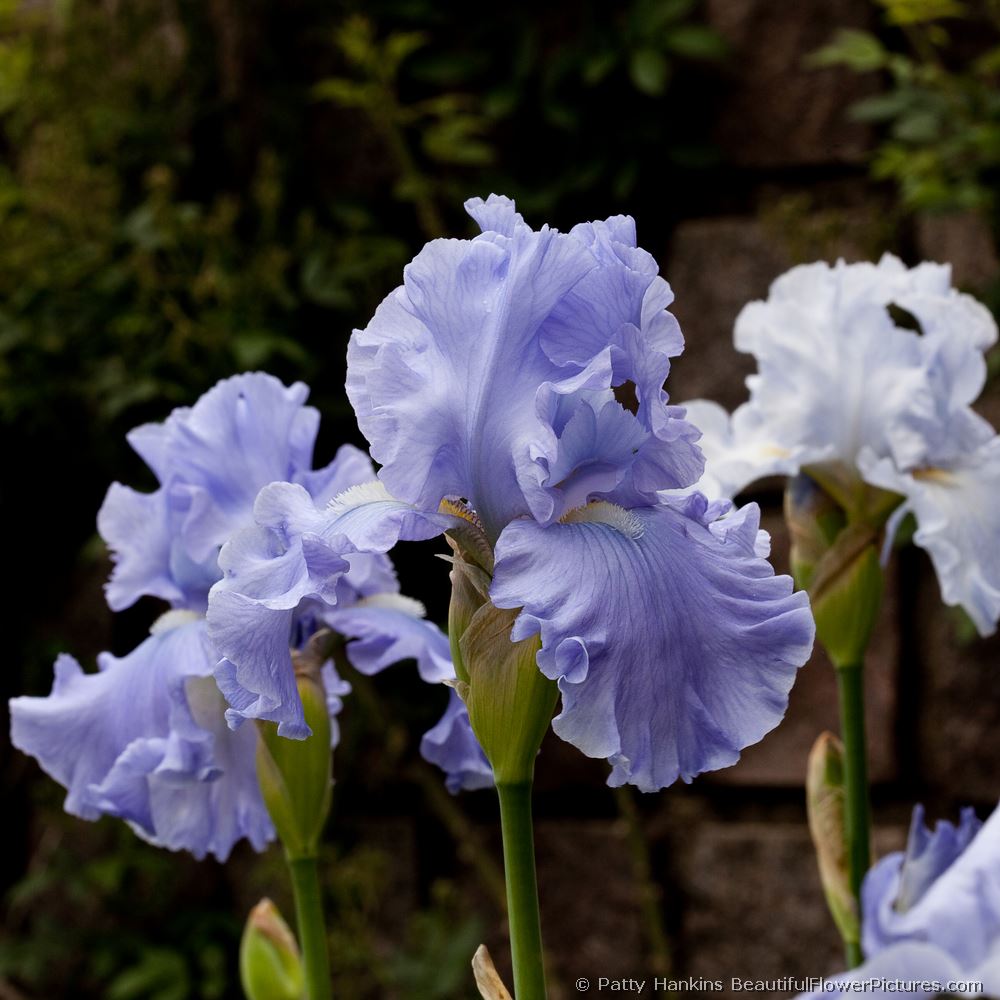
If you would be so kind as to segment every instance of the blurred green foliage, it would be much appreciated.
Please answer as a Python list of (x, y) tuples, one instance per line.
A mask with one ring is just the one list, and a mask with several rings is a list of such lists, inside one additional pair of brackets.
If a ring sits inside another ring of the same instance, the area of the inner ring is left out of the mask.
[[(419, 239), (448, 232), (463, 197), (493, 188), (531, 190), (533, 204), (550, 212), (565, 192), (608, 183), (620, 198), (630, 193), (650, 146), (662, 144), (664, 123), (655, 110), (679, 62), (721, 59), (725, 48), (717, 35), (698, 21), (696, 0), (633, 0), (613, 11), (598, 3), (583, 5), (572, 26), (535, 19), (464, 19), (459, 32), (447, 9), (429, 3), (369, 4), (364, 15), (316, 3), (299, 6), (271, 66), (259, 48), (269, 31), (264, 5), (135, 2), (111, 5), (85, 0), (30, 5), (0, 2), (0, 361), (0, 421), (45, 423), (57, 403), (76, 398), (96, 421), (105, 424), (152, 401), (179, 402), (231, 370), (267, 366), (309, 372), (327, 346), (314, 324), (350, 329), (388, 288)], [(545, 162), (500, 161), (496, 150), (510, 128), (539, 135)], [(407, 220), (391, 220), (383, 191), (417, 208), (418, 240)], [(316, 75), (296, 89), (282, 61), (298, 57)], [(334, 117), (315, 109), (316, 101), (338, 107)], [(679, 145), (677, 155), (705, 155)], [(331, 141), (334, 128), (351, 133)]]
[(882, 125), (886, 133), (872, 161), (872, 176), (896, 183), (904, 210), (977, 210), (993, 217), (997, 208), (996, 196), (1000, 155), (1000, 1), (987, 0), (977, 3), (954, 0), (875, 0), (885, 26), (885, 39), (865, 30), (843, 29), (808, 61), (815, 66), (842, 65), (860, 73), (880, 72), (888, 82), (887, 90), (853, 104), (848, 113), (854, 120)]

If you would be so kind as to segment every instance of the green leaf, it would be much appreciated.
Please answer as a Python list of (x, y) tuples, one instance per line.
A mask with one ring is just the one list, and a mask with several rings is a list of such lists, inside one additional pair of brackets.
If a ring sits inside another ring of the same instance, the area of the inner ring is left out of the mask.
[(911, 95), (906, 91), (898, 90), (888, 93), (875, 95), (856, 102), (849, 109), (848, 116), (851, 120), (859, 122), (876, 122), (889, 121), (904, 112), (912, 104)]
[(664, 40), (664, 46), (673, 53), (687, 58), (709, 60), (722, 60), (728, 53), (728, 46), (724, 38), (713, 29), (703, 25), (689, 24), (675, 27), (668, 31)]
[(394, 33), (387, 38), (383, 46), (383, 57), (386, 75), (390, 77), (394, 77), (401, 63), (411, 54), (426, 45), (427, 41), (426, 33), (418, 31), (412, 32), (400, 32)]
[(877, 37), (868, 32), (856, 29), (839, 29), (829, 43), (806, 57), (805, 62), (808, 67), (816, 68), (830, 66), (843, 65), (857, 72), (868, 72), (883, 68), (887, 64), (888, 54)]
[(367, 108), (373, 106), (378, 96), (377, 88), (369, 83), (363, 83), (343, 78), (332, 77), (323, 80), (314, 85), (311, 93), (316, 100), (329, 100), (343, 107), (354, 107)]
[(632, 54), (629, 64), (630, 76), (635, 87), (642, 92), (650, 96), (661, 96), (665, 91), (670, 73), (670, 66), (665, 56), (661, 52), (648, 48), (637, 50)]
[(152, 949), (133, 967), (122, 972), (110, 983), (106, 995), (109, 1000), (185, 1000), (192, 995), (189, 972), (184, 957), (177, 952), (165, 949)]
[(916, 111), (899, 117), (893, 128), (894, 137), (904, 142), (915, 144), (927, 144), (935, 142), (940, 138), (942, 130), (942, 120), (932, 112), (924, 111)]
[(896, 26), (915, 25), (946, 18), (960, 18), (966, 15), (965, 5), (958, 0), (877, 0), (877, 3), (885, 9), (888, 23)]
[(483, 136), (486, 129), (485, 122), (477, 116), (468, 114), (458, 114), (443, 119), (425, 128), (423, 135), (423, 147), (429, 157), (439, 162), (478, 166), (487, 165), (493, 161), (493, 150)]

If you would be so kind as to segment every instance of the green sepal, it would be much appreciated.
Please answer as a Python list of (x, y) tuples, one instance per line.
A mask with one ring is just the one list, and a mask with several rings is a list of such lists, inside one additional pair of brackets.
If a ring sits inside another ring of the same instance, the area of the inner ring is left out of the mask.
[(821, 881), (829, 910), (845, 944), (858, 944), (860, 940), (860, 926), (857, 902), (851, 889), (845, 821), (844, 749), (840, 739), (826, 731), (816, 741), (809, 755), (806, 786), (809, 828), (816, 852)]
[(476, 612), (488, 601), (494, 563), (492, 548), (475, 514), (459, 504), (446, 500), (441, 503), (441, 510), (462, 519), (446, 533), (446, 540), (454, 553), (453, 557), (440, 556), (452, 565), (450, 576), (451, 590), (448, 618), (448, 630), (451, 654), (460, 688), (469, 682), (468, 671), (464, 662), (459, 639), (465, 634)]
[(287, 854), (290, 859), (315, 856), (330, 807), (332, 794), (331, 741), (331, 724), (320, 668), (329, 652), (330, 632), (316, 633), (304, 650), (293, 655), (299, 694), (302, 701), (305, 719), (313, 733), (305, 740), (294, 740), (279, 736), (275, 723), (260, 722), (257, 755), (258, 780), (266, 806)]
[(898, 501), (895, 495), (865, 487), (853, 497), (860, 505), (845, 512), (838, 499), (816, 480), (814, 468), (809, 475), (801, 474), (793, 478), (786, 489), (784, 506), (791, 539), (790, 564), (797, 587), (808, 590), (817, 629), (817, 638), (837, 668), (855, 666), (862, 660), (877, 619), (883, 584), (883, 575), (879, 559), (879, 547), (885, 521)]
[(809, 589), (818, 564), (847, 522), (843, 509), (815, 480), (803, 473), (789, 479), (784, 498), (784, 514), (790, 535), (790, 567), (794, 581), (799, 589)]
[(454, 554), (450, 559), (452, 591), (449, 612), (449, 635), (457, 677), (456, 690), (466, 703), (472, 728), (492, 767), (496, 784), (529, 782), (533, 774), (534, 762), (554, 709), (558, 693), (556, 683), (544, 677), (536, 665), (536, 655), (540, 647), (539, 635), (515, 643), (510, 640), (511, 628), (520, 610), (495, 609), (488, 597), (495, 563), (492, 548), (476, 516), (460, 505), (445, 502), (441, 508), (463, 520), (445, 535)]
[(461, 654), (469, 677), (467, 685), (459, 685), (459, 691), (466, 701), (473, 730), (492, 767), (497, 784), (526, 782), (532, 779), (535, 758), (552, 717), (558, 694), (557, 684), (543, 675), (536, 664), (536, 656), (541, 644), (540, 636), (533, 636), (515, 643), (509, 634), (520, 609), (499, 609), (485, 603), (475, 614), (460, 641)]
[(883, 574), (872, 530), (863, 525), (852, 525), (845, 529), (817, 565), (809, 590), (818, 639), (836, 668), (852, 668), (862, 662), (877, 620), (883, 587)]
[(240, 944), (239, 963), (241, 984), (247, 1000), (303, 1000), (306, 992), (300, 953), (294, 935), (276, 907), (269, 899), (264, 898), (252, 909), (246, 922)]

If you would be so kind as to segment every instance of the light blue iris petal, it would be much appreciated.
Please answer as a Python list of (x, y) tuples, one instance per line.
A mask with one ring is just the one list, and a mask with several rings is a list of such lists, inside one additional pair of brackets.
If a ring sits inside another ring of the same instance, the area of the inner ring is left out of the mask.
[(945, 822), (938, 823), (932, 833), (924, 827), (922, 808), (916, 807), (906, 853), (891, 854), (877, 863), (866, 877), (862, 893), (863, 915), (863, 945), (866, 955), (873, 956), (903, 940), (930, 941), (955, 959), (966, 973), (974, 969), (1000, 947), (1000, 813), (996, 812), (982, 826), (970, 810), (964, 810), (958, 827)]
[[(424, 539), (440, 533), (456, 519), (442, 514), (424, 514), (388, 496), (379, 482), (349, 489), (331, 504), (317, 505), (303, 487), (287, 483), (274, 483), (262, 490), (255, 507), (257, 525), (236, 534), (224, 547), (219, 559), (226, 576), (211, 591), (208, 616), (210, 634), (223, 658), (215, 675), (231, 707), (227, 717), (234, 726), (251, 717), (279, 722), (279, 733), (290, 738), (305, 738), (309, 733), (295, 685), (290, 650), (299, 616), (323, 617), (322, 608), (346, 608), (374, 594), (398, 592), (398, 584), (385, 552), (400, 539)], [(371, 646), (382, 641), (372, 634), (367, 641)], [(390, 645), (401, 640), (390, 632)]]
[(421, 754), (429, 762), (434, 764), (446, 773), (446, 786), (453, 795), (462, 790), (468, 791), (492, 787), (493, 783), (492, 769), (472, 731), (466, 706), (455, 691), (451, 689), (445, 713), (436, 725), (423, 736), (421, 743)]
[[(866, 996), (923, 1000), (935, 994), (926, 991), (921, 985), (924, 981), (945, 983), (970, 978), (951, 956), (934, 945), (915, 941), (908, 941), (896, 945), (848, 972), (831, 973), (823, 978), (831, 987), (808, 994), (801, 994), (798, 1000), (817, 1000), (823, 998)], [(888, 989), (878, 989), (879, 980), (884, 980), (893, 985)], [(903, 989), (902, 985), (913, 983), (914, 989)], [(964, 993), (968, 996), (980, 995), (976, 993)]]
[[(592, 476), (594, 494), (652, 501), (656, 490), (690, 485), (702, 471), (696, 432), (667, 401), (661, 385), (682, 342), (676, 322), (665, 310), (672, 297), (649, 255), (635, 247), (632, 221), (620, 218), (576, 228), (569, 234), (528, 228), (507, 199), (494, 198), (466, 206), (485, 231), (473, 240), (441, 240), (430, 243), (405, 270), (403, 286), (386, 298), (365, 331), (356, 331), (349, 347), (347, 388), (361, 427), (383, 467), (379, 475), (393, 495), (424, 510), (435, 510), (443, 497), (463, 497), (472, 504), (492, 538), (513, 518), (527, 514), (546, 523), (559, 517), (578, 500), (580, 483)], [(636, 428), (630, 448), (611, 455), (602, 436), (591, 436), (596, 452), (580, 452), (586, 435), (570, 411), (579, 406), (601, 415), (610, 404)], [(634, 382), (640, 406), (636, 415), (624, 411), (611, 390), (626, 381)]]
[(66, 811), (90, 820), (106, 813), (127, 820), (144, 839), (171, 849), (187, 849), (200, 858), (209, 853), (224, 861), (236, 841), (246, 836), (259, 851), (274, 837), (257, 785), (254, 761), (257, 734), (251, 729), (234, 735), (223, 724), (224, 703), (211, 678), (216, 656), (206, 636), (204, 621), (193, 621), (151, 636), (123, 659), (101, 653), (98, 674), (85, 674), (72, 656), (59, 656), (52, 693), (46, 698), (22, 697), (11, 701), (11, 740), (17, 748), (37, 758), (44, 770), (67, 788)]
[(629, 511), (598, 504), (584, 511), (585, 520), (543, 526), (522, 519), (507, 526), (498, 543), (492, 598), (497, 607), (523, 608), (511, 636), (517, 640), (540, 631), (543, 644), (537, 662), (544, 675), (559, 680), (563, 709), (552, 723), (556, 733), (592, 757), (606, 757), (613, 766), (610, 784), (631, 783), (650, 791), (735, 762), (742, 748), (759, 740), (782, 719), (797, 668), (805, 662), (812, 647), (813, 627), (806, 594), (793, 594), (789, 577), (775, 577), (769, 564), (758, 555), (758, 510), (752, 505), (718, 521), (711, 521), (720, 509), (695, 496)]
[(312, 450), (319, 419), (317, 411), (303, 405), (309, 390), (299, 382), (288, 388), (269, 374), (250, 373), (223, 380), (201, 397), (193, 407), (175, 409), (164, 423), (145, 425), (131, 432), (128, 440), (155, 472), (161, 486), (154, 494), (141, 494), (114, 483), (98, 516), (98, 528), (114, 554), (116, 565), (106, 593), (112, 609), (121, 610), (145, 594), (166, 598), (174, 606), (204, 611), (208, 590), (220, 574), (217, 563), (218, 549), (234, 531), (252, 523), (253, 502), (260, 488), (273, 481), (303, 482), (314, 495), (327, 497), (353, 483), (336, 483), (346, 471), (355, 483), (372, 475), (366, 457), (355, 449), (343, 450), (327, 470), (312, 472)]

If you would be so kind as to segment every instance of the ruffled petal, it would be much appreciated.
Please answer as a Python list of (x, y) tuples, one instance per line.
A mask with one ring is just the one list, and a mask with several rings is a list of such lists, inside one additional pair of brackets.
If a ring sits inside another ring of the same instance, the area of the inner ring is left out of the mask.
[[(834, 463), (852, 476), (863, 452), (893, 461), (898, 469), (912, 469), (956, 458), (967, 448), (966, 437), (973, 421), (966, 409), (983, 387), (986, 371), (983, 351), (996, 341), (996, 326), (985, 307), (951, 288), (948, 268), (926, 264), (909, 270), (897, 259), (886, 254), (878, 264), (815, 264), (794, 268), (773, 283), (767, 301), (747, 304), (736, 321), (736, 348), (755, 354), (759, 372), (748, 379), (753, 409), (775, 443), (792, 453), (800, 465)], [(912, 315), (920, 329), (897, 324), (898, 310)]]
[(104, 813), (126, 819), (146, 840), (173, 849), (187, 849), (200, 858), (210, 852), (223, 861), (236, 841), (246, 836), (259, 851), (274, 835), (258, 791), (254, 766), (256, 733), (231, 734), (223, 724), (223, 702), (210, 677), (216, 660), (202, 621), (176, 619), (123, 658), (101, 653), (98, 674), (85, 674), (76, 660), (64, 654), (57, 659), (52, 693), (46, 698), (24, 697), (11, 700), (11, 740), (17, 748), (37, 758), (44, 770), (67, 788), (66, 811), (90, 820)]
[(454, 679), (455, 671), (451, 659), (448, 638), (437, 626), (424, 618), (425, 609), (418, 601), (395, 594), (382, 594), (362, 599), (351, 607), (334, 609), (322, 615), (326, 624), (349, 641), (346, 647), (346, 654), (352, 665), (362, 673), (371, 675), (403, 660), (415, 659), (421, 679), (431, 684)]
[(175, 579), (171, 565), (171, 548), (172, 538), (166, 492), (161, 489), (151, 494), (143, 494), (119, 483), (112, 483), (98, 514), (98, 531), (111, 548), (114, 567), (105, 589), (108, 606), (116, 612), (130, 606), (143, 595), (161, 598), (176, 606), (184, 605), (186, 598), (185, 590)]
[(598, 502), (571, 516), (568, 522), (545, 527), (524, 520), (511, 523), (498, 540), (492, 600), (500, 608), (523, 608), (511, 635), (515, 641), (540, 632), (542, 641), (537, 663), (544, 674), (559, 681), (563, 709), (552, 725), (556, 732), (591, 757), (606, 757), (613, 766), (610, 784), (632, 783), (648, 791), (735, 763), (742, 748), (759, 740), (782, 719), (795, 673), (811, 652), (814, 628), (805, 593), (793, 593), (791, 579), (774, 576), (771, 566), (757, 554), (760, 515), (754, 504), (716, 522), (718, 508), (699, 495), (628, 511)]
[[(908, 855), (892, 854), (878, 863), (867, 876), (862, 891), (863, 913), (863, 945), (867, 954), (876, 955), (903, 941), (924, 941), (934, 944), (956, 960), (963, 971), (971, 971), (985, 961), (1000, 944), (1000, 811), (996, 811), (981, 828), (969, 811), (964, 812), (959, 828), (940, 823), (932, 835), (924, 831), (921, 812), (915, 814)], [(907, 883), (907, 866), (915, 865), (913, 892)]]
[(695, 489), (712, 498), (732, 498), (759, 479), (774, 475), (794, 475), (802, 462), (797, 449), (780, 444), (778, 438), (771, 430), (758, 408), (749, 403), (740, 406), (731, 414), (718, 404), (708, 400), (693, 400), (683, 404), (687, 419), (703, 433), (698, 442), (705, 456), (705, 470)]
[(447, 707), (440, 721), (422, 737), (420, 751), (425, 759), (445, 772), (447, 789), (454, 795), (463, 790), (469, 791), (492, 787), (493, 783), (492, 769), (473, 732), (465, 704), (455, 691), (451, 689)]
[(237, 530), (252, 523), (253, 502), (260, 488), (274, 481), (302, 482), (313, 496), (323, 500), (374, 475), (367, 457), (355, 448), (343, 448), (328, 469), (312, 472), (312, 451), (319, 418), (316, 410), (303, 405), (309, 390), (300, 382), (286, 388), (279, 380), (263, 373), (250, 373), (223, 380), (201, 397), (193, 407), (175, 409), (164, 423), (147, 425), (130, 432), (129, 441), (157, 475), (162, 488), (147, 497), (114, 483), (98, 516), (98, 528), (115, 556), (116, 565), (108, 589), (109, 604), (117, 611), (145, 594), (162, 597), (174, 604), (204, 612), (208, 590), (220, 575), (217, 559), (220, 546)]
[(448, 515), (421, 512), (388, 496), (380, 482), (349, 489), (329, 504), (318, 505), (303, 487), (287, 483), (274, 483), (262, 490), (255, 506), (256, 526), (237, 533), (223, 548), (219, 560), (226, 576), (211, 590), (208, 614), (210, 634), (222, 658), (215, 676), (231, 707), (226, 716), (234, 727), (250, 717), (278, 722), (280, 734), (294, 739), (309, 736), (295, 682), (289, 649), (304, 630), (297, 627), (303, 617), (313, 621), (323, 617), (325, 608), (348, 608), (361, 598), (399, 590), (395, 575), (384, 553), (400, 539), (417, 540), (435, 536), (459, 520)]
[(937, 574), (945, 604), (963, 606), (983, 636), (993, 634), (1000, 616), (1000, 503), (1000, 437), (994, 436), (984, 444), (954, 462), (951, 467), (902, 472), (889, 460), (876, 461), (872, 455), (861, 463), (867, 482), (902, 494), (916, 517), (918, 527), (913, 540), (929, 553)]
[[(394, 495), (424, 510), (436, 510), (443, 497), (461, 497), (471, 502), (492, 538), (512, 519), (525, 513), (548, 523), (570, 507), (563, 480), (576, 481), (562, 450), (562, 430), (573, 427), (567, 446), (583, 466), (606, 462), (609, 456), (580, 453), (581, 429), (570, 421), (577, 406), (587, 406), (597, 415), (610, 403), (640, 430), (640, 439), (599, 482), (598, 493), (624, 488), (642, 493), (690, 484), (701, 472), (695, 432), (666, 401), (661, 384), (681, 341), (674, 319), (664, 312), (671, 296), (648, 254), (636, 248), (630, 220), (607, 220), (563, 234), (546, 228), (534, 233), (504, 198), (467, 205), (486, 231), (472, 241), (432, 241), (405, 270), (404, 284), (386, 299), (365, 331), (356, 331), (349, 346), (347, 388), (361, 427), (383, 467), (379, 475)], [(615, 401), (611, 387), (633, 380), (639, 397), (639, 413), (630, 415)]]

